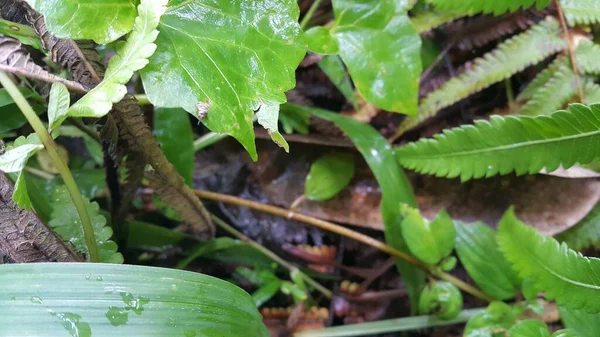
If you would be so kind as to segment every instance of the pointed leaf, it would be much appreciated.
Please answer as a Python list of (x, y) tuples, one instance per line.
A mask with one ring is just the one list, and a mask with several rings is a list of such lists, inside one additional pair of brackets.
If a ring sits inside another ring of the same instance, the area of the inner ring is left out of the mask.
[(160, 34), (156, 42), (158, 47), (148, 66), (141, 72), (145, 89), (150, 101), (157, 107), (181, 107), (195, 116), (204, 111), (201, 121), (214, 132), (232, 135), (245, 147), (253, 158), (257, 156), (254, 141), (254, 133), (252, 127), (252, 115), (262, 102), (282, 103), (286, 101), (284, 93), (295, 86), (295, 70), (306, 52), (305, 46), (299, 40), (300, 28), (298, 23), (299, 11), (296, 0), (241, 0), (231, 1), (219, 0), (208, 3), (202, 0), (171, 0), (166, 14), (162, 18), (159, 27)]
[(311, 165), (310, 172), (306, 178), (305, 187), (305, 196), (310, 200), (326, 200), (332, 198), (347, 186), (350, 182), (354, 175), (355, 167), (352, 155), (348, 154), (337, 153), (322, 156)]
[(423, 218), (418, 210), (405, 204), (400, 206), (402, 214), (404, 218), (401, 224), (402, 234), (411, 252), (418, 258), (424, 262), (431, 265), (437, 264), (441, 259), (449, 255), (453, 251), (456, 234), (451, 217), (444, 211), (439, 212), (435, 219), (430, 222)]
[(50, 91), (48, 107), (48, 116), (50, 128), (50, 132), (58, 127), (64, 120), (67, 116), (68, 111), (70, 104), (70, 96), (67, 88), (63, 84), (59, 83), (53, 83)]
[(581, 337), (596, 337), (600, 328), (600, 313), (595, 313), (591, 314), (581, 310), (572, 309), (560, 306), (562, 307), (559, 307), (561, 319), (565, 327), (577, 333)]
[(39, 50), (43, 50), (40, 39), (33, 28), (29, 26), (6, 20), (0, 18), (0, 34), (11, 37), (18, 40), (23, 44), (26, 44), (35, 48)]
[(475, 283), (487, 294), (499, 300), (505, 300), (513, 297), (520, 287), (520, 280), (517, 274), (512, 270), (511, 266), (498, 249), (496, 242), (496, 236), (494, 231), (485, 224), (481, 223), (463, 224), (465, 223), (455, 222), (456, 234), (456, 251), (462, 264)]
[(550, 337), (550, 333), (546, 324), (540, 320), (534, 319), (529, 319), (520, 322), (508, 330), (508, 337)]
[(330, 29), (322, 26), (316, 26), (306, 31), (304, 34), (309, 50), (316, 53), (324, 55), (334, 55), (339, 53), (339, 44), (337, 40), (331, 33)]
[(136, 13), (135, 5), (137, 1), (133, 0), (91, 1), (82, 0), (45, 0), (41, 1), (36, 1), (36, 9), (44, 15), (48, 29), (52, 34), (60, 38), (76, 40), (90, 39), (99, 44), (105, 44), (117, 39), (131, 30), (133, 26)]
[(318, 62), (319, 68), (323, 71), (336, 87), (352, 105), (356, 112), (359, 109), (352, 83), (344, 65), (340, 57), (336, 55), (328, 55)]
[(13, 194), (13, 201), (21, 208), (28, 210), (32, 209), (32, 203), (29, 197), (24, 175), (22, 172), (26, 165), (29, 158), (43, 148), (39, 139), (36, 134), (31, 134), (26, 138), (22, 136), (16, 139), (12, 147), (7, 149), (0, 157), (0, 171), (7, 173), (17, 173), (15, 183)]
[(138, 7), (139, 17), (136, 18), (132, 33), (128, 37), (126, 43), (117, 49), (117, 53), (111, 58), (103, 80), (72, 106), (69, 112), (69, 116), (80, 117), (101, 117), (105, 115), (112, 109), (112, 105), (122, 100), (128, 92), (125, 85), (131, 78), (134, 72), (144, 68), (148, 62), (148, 58), (153, 54), (156, 49), (155, 41), (158, 34), (157, 28), (161, 16), (166, 9), (167, 0), (142, 0)]
[(600, 312), (600, 302), (596, 300), (600, 294), (600, 286), (597, 282), (600, 278), (600, 259), (594, 258), (588, 258), (570, 249), (564, 244), (559, 244), (555, 239), (541, 235), (534, 229), (525, 225), (516, 218), (513, 210), (509, 209), (500, 222), (497, 238), (500, 249), (522, 278), (531, 278), (536, 288), (545, 292), (545, 296), (556, 301), (559, 305), (575, 309), (583, 309), (589, 312)]
[[(82, 227), (80, 218), (66, 187), (60, 185), (57, 189), (54, 195), (52, 218), (47, 224), (65, 240), (71, 242), (80, 253), (87, 255), (87, 246), (85, 245)], [(117, 252), (117, 245), (110, 239), (113, 233), (111, 228), (106, 226), (106, 219), (99, 212), (99, 205), (95, 202), (91, 203), (87, 198), (84, 198), (86, 208), (91, 220), (100, 256), (100, 262), (113, 263), (123, 263), (123, 256)]]
[(422, 173), (451, 178), (460, 176), (463, 181), (473, 178), (489, 177), (499, 174), (503, 175), (515, 171), (518, 175), (537, 173), (545, 168), (547, 172), (552, 172), (561, 166), (566, 169), (577, 163), (588, 164), (600, 156), (600, 105), (594, 104), (588, 107), (580, 104), (571, 104), (567, 111), (558, 111), (548, 116), (508, 116), (504, 117), (492, 116), (489, 121), (476, 121), (474, 126), (469, 125), (445, 131), (441, 134), (435, 135), (433, 139), (424, 139), (401, 148), (396, 151), (398, 161), (405, 167)]
[(193, 133), (188, 113), (181, 109), (156, 109), (154, 115), (154, 132), (160, 145), (168, 160), (172, 163), (188, 185), (191, 186), (194, 167)]
[(279, 132), (278, 129), (278, 125), (280, 105), (278, 102), (263, 102), (260, 107), (256, 113), (258, 123), (265, 128), (272, 139), (275, 143), (284, 148), (286, 152), (289, 152), (289, 146), (287, 142)]
[(42, 264), (14, 264), (0, 265), (0, 334), (4, 336), (31, 336), (46, 337), (63, 336), (94, 337), (125, 336), (172, 336), (269, 337), (268, 333), (251, 297), (245, 292), (231, 283), (212, 277), (192, 272), (143, 266), (90, 263), (46, 263)]
[(353, 0), (333, 0), (334, 13), (336, 20), (332, 32), (337, 38), (339, 42), (340, 55), (346, 64), (359, 93), (370, 103), (388, 111), (399, 112), (415, 116), (417, 111), (419, 80), (422, 69), (420, 54), (421, 40), (408, 18), (405, 6), (400, 1), (390, 0), (370, 0), (357, 2)]
[(542, 8), (546, 6), (550, 3), (550, 0), (497, 0), (493, 1), (485, 0), (427, 0), (428, 3), (432, 3), (438, 8), (445, 10), (451, 10), (465, 12), (473, 12), (494, 13), (495, 15), (499, 15), (509, 11), (513, 12), (522, 8), (527, 8), (536, 5), (537, 8)]

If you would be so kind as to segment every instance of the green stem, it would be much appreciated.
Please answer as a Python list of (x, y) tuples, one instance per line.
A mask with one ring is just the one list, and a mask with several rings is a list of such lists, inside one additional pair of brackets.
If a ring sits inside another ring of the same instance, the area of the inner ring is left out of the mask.
[(330, 300), (332, 297), (332, 292), (305, 274), (298, 269), (297, 267), (286, 261), (273, 252), (241, 233), (221, 219), (212, 214), (211, 216), (213, 222), (226, 231), (243, 241), (288, 270), (290, 274), (295, 273), (300, 276), (301, 276), (304, 281), (312, 286)]
[(65, 184), (79, 215), (82, 224), (85, 242), (88, 250), (89, 260), (93, 262), (99, 262), (99, 255), (92, 224), (82, 196), (70, 170), (58, 152), (58, 147), (42, 122), (8, 75), (0, 71), (0, 82), (18, 106), (38, 136), (47, 151), (52, 162), (58, 170)]
[(139, 105), (151, 105), (151, 103), (148, 98), (146, 94), (136, 94), (135, 97), (138, 102)]
[(322, 1), (323, 0), (315, 0), (303, 18), (300, 24), (300, 27), (303, 31), (307, 27), (314, 14), (319, 7)]
[(318, 330), (305, 331), (294, 334), (294, 337), (343, 337), (362, 336), (415, 330), (439, 326), (449, 325), (467, 322), (471, 318), (477, 314), (484, 311), (484, 308), (479, 308), (475, 309), (468, 309), (464, 310), (455, 318), (451, 320), (443, 320), (433, 316), (419, 316), (399, 318), (366, 323), (355, 324), (322, 329)]
[(211, 132), (210, 132), (195, 140), (193, 144), (194, 148), (194, 152), (195, 152), (199, 151), (216, 143), (229, 136), (226, 134), (222, 134)]

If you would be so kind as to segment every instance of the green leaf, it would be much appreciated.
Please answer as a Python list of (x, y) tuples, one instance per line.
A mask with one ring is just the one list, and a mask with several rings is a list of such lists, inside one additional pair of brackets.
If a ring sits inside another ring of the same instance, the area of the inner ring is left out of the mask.
[(577, 333), (581, 337), (597, 337), (598, 333), (600, 330), (600, 313), (586, 313), (585, 311), (572, 309), (561, 306), (559, 307), (561, 319), (565, 327)]
[(576, 225), (561, 233), (556, 237), (558, 241), (565, 242), (572, 250), (580, 250), (592, 247), (600, 248), (600, 204), (596, 204), (592, 210)]
[(0, 19), (0, 34), (14, 38), (18, 40), (22, 43), (33, 47), (39, 50), (42, 50), (41, 40), (32, 27), (14, 22)]
[(586, 164), (596, 159), (600, 153), (600, 105), (594, 104), (589, 107), (579, 104), (571, 104), (567, 111), (558, 111), (548, 116), (508, 116), (504, 117), (492, 116), (489, 121), (476, 120), (475, 124), (447, 130), (431, 139), (423, 139), (398, 149), (396, 153), (398, 161), (405, 167), (422, 173), (433, 174), (439, 177), (459, 177), (464, 181), (474, 178), (490, 177), (499, 174), (504, 175), (515, 171), (518, 175), (539, 173), (544, 167), (548, 173), (555, 170), (561, 165), (566, 169), (577, 163)]
[(256, 306), (259, 307), (269, 300), (276, 294), (278, 293), (282, 284), (281, 280), (272, 280), (259, 288), (251, 294)]
[(134, 20), (136, 15), (136, 0), (130, 0), (92, 1), (82, 0), (45, 0), (36, 2), (35, 8), (45, 16), (46, 24), (49, 31), (54, 35), (60, 38), (77, 40), (86, 39), (90, 39), (99, 44), (105, 44), (114, 41), (131, 30), (134, 24)]
[(332, 35), (330, 30), (326, 27), (320, 26), (315, 27), (311, 28), (304, 33), (304, 37), (306, 40), (309, 50), (316, 53), (324, 55), (335, 55), (339, 53), (339, 44), (336, 38)]
[(505, 300), (513, 297), (520, 287), (520, 280), (517, 274), (513, 270), (502, 254), (498, 249), (496, 241), (496, 234), (490, 227), (483, 223), (478, 223), (466, 224), (459, 222), (455, 222), (456, 236), (456, 252), (462, 264), (473, 281), (488, 295), (500, 300)]
[(252, 126), (252, 114), (262, 103), (273, 104), (286, 102), (285, 92), (295, 87), (295, 70), (305, 54), (306, 48), (299, 39), (300, 29), (298, 22), (299, 10), (296, 0), (215, 1), (210, 3), (200, 0), (171, 0), (166, 14), (162, 17), (159, 27), (160, 34), (156, 42), (158, 47), (148, 66), (141, 72), (144, 87), (150, 101), (157, 107), (181, 107), (197, 117), (199, 111), (203, 112), (201, 120), (213, 132), (229, 134), (241, 142), (253, 159), (257, 157)]
[(484, 0), (425, 0), (429, 3), (434, 4), (438, 9), (446, 10), (478, 13), (476, 12), (491, 13), (498, 15), (502, 14), (508, 11), (514, 12), (522, 8), (527, 8), (536, 5), (538, 9), (548, 6), (550, 0), (498, 0), (494, 1)]
[(553, 337), (584, 337), (582, 336), (573, 330), (567, 329), (563, 329), (561, 330), (556, 331), (550, 336)]
[(278, 102), (262, 102), (261, 105), (256, 113), (257, 120), (259, 124), (265, 128), (273, 141), (280, 146), (284, 148), (286, 152), (289, 152), (289, 146), (287, 142), (279, 132), (278, 129), (278, 125), (280, 105)]
[(48, 109), (48, 115), (50, 132), (55, 129), (66, 119), (70, 103), (70, 95), (67, 88), (63, 84), (59, 83), (53, 83), (50, 91)]
[(280, 111), (279, 119), (285, 132), (288, 134), (290, 134), (296, 131), (301, 134), (307, 135), (309, 133), (310, 115), (307, 111), (293, 110), (288, 109)]
[(558, 70), (565, 66), (570, 66), (568, 57), (557, 57), (554, 61), (549, 64), (545, 69), (538, 74), (516, 98), (517, 102), (525, 102), (531, 99), (536, 92), (544, 88), (550, 79), (554, 77), (554, 76)]
[(540, 320), (534, 319), (528, 319), (518, 323), (508, 330), (508, 337), (550, 337), (550, 333), (546, 324)]
[[(52, 205), (52, 218), (47, 224), (65, 240), (71, 242), (80, 253), (87, 255), (87, 246), (85, 245), (82, 227), (80, 218), (66, 187), (62, 186), (57, 188)], [(115, 263), (123, 263), (123, 256), (117, 252), (117, 244), (110, 240), (113, 233), (111, 228), (106, 226), (106, 219), (100, 213), (99, 205), (95, 202), (91, 203), (87, 198), (84, 198), (87, 212), (91, 219), (94, 232), (100, 255), (100, 262)]]
[(340, 56), (347, 66), (358, 91), (368, 102), (385, 110), (404, 113), (413, 116), (417, 114), (419, 79), (422, 69), (420, 55), (421, 39), (410, 22), (404, 6), (400, 1), (390, 0), (367, 0), (358, 2), (354, 0), (332, 0), (336, 20), (332, 32), (337, 38), (339, 42)]
[(504, 332), (510, 328), (517, 319), (519, 312), (503, 302), (492, 302), (485, 311), (477, 314), (469, 320), (465, 327), (464, 332), (464, 337), (503, 337), (507, 335)]
[(598, 63), (597, 56), (600, 51), (600, 46), (592, 41), (586, 39), (582, 39), (579, 43), (574, 53), (576, 60), (577, 66), (579, 71), (585, 74), (589, 74), (600, 75), (600, 64)]
[(406, 119), (400, 126), (398, 132), (403, 132), (416, 126), (435, 115), (439, 111), (461, 100), (494, 84), (507, 79), (526, 68), (543, 60), (549, 56), (567, 48), (567, 44), (562, 38), (560, 24), (556, 20), (548, 18), (528, 30), (513, 37), (501, 43), (493, 50), (473, 61), (473, 66), (460, 75), (453, 77), (440, 88), (430, 93), (423, 99), (419, 108), (419, 112), (416, 117)]
[[(403, 218), (398, 205), (404, 203), (416, 208), (417, 206), (412, 187), (401, 168), (394, 162), (393, 151), (386, 139), (371, 126), (348, 117), (320, 109), (303, 107), (287, 104), (286, 109), (307, 111), (318, 117), (334, 123), (348, 136), (365, 159), (376, 179), (382, 191), (381, 209), (385, 235), (388, 244), (398, 250), (409, 253), (408, 247), (402, 235), (401, 228)], [(407, 288), (411, 304), (411, 309), (414, 313), (418, 306), (419, 295), (424, 286), (425, 275), (421, 270), (398, 259), (396, 264), (401, 274)]]
[(7, 173), (16, 173), (15, 184), (12, 199), (19, 207), (28, 210), (32, 209), (32, 203), (29, 196), (23, 171), (30, 157), (43, 148), (39, 139), (35, 134), (31, 134), (26, 138), (22, 136), (16, 139), (12, 147), (8, 148), (3, 155), (0, 156), (0, 171)]
[[(21, 111), (14, 102), (12, 98), (4, 88), (0, 88), (0, 107), (2, 110), (2, 117), (0, 120), (0, 134), (21, 127), (28, 122)], [(36, 94), (30, 89), (19, 87), (20, 92), (24, 95), (25, 98), (30, 98)], [(34, 110), (35, 110), (38, 115), (44, 110), (35, 108), (39, 106), (34, 106)]]
[(209, 336), (232, 337), (244, 336), (269, 337), (251, 297), (245, 292), (231, 283), (201, 274), (178, 270), (141, 266), (88, 263), (45, 263), (41, 264), (12, 264), (0, 265), (0, 286), (3, 290), (0, 294), (0, 334), (6, 336), (77, 336), (81, 337), (124, 336)]
[(418, 14), (410, 18), (412, 24), (415, 29), (419, 34), (430, 31), (444, 24), (455, 20), (461, 17), (466, 16), (471, 14), (457, 11), (442, 11), (435, 9), (418, 13)]
[(444, 281), (440, 281), (431, 283), (425, 287), (419, 301), (419, 312), (422, 314), (434, 313), (438, 317), (442, 319), (449, 320), (454, 319), (461, 311), (463, 303), (461, 292), (452, 283)]
[(600, 302), (596, 300), (600, 294), (600, 288), (598, 281), (600, 274), (600, 259), (594, 258), (588, 258), (570, 249), (564, 244), (560, 244), (552, 238), (543, 236), (521, 222), (515, 216), (511, 207), (500, 221), (497, 238), (500, 249), (522, 278), (531, 278), (535, 288), (545, 292), (545, 296), (549, 299), (555, 300), (559, 305), (575, 309), (583, 309), (589, 312), (600, 312)]
[(306, 178), (305, 187), (305, 196), (310, 200), (327, 200), (335, 196), (349, 184), (353, 177), (355, 172), (355, 167), (352, 155), (347, 153), (336, 153), (322, 156), (311, 165), (310, 172)]
[(126, 42), (119, 47), (115, 55), (111, 57), (103, 80), (72, 106), (69, 112), (69, 116), (78, 117), (101, 117), (105, 115), (111, 110), (113, 103), (119, 102), (128, 93), (125, 85), (131, 78), (134, 72), (143, 68), (148, 64), (148, 59), (156, 50), (155, 40), (158, 34), (157, 28), (161, 16), (166, 9), (167, 0), (142, 0), (138, 7), (139, 17), (136, 18), (134, 27)]
[(193, 145), (194, 137), (188, 113), (181, 109), (156, 109), (154, 115), (154, 132), (160, 145), (168, 160), (172, 163), (188, 185), (191, 186), (194, 167), (194, 150)]
[(573, 96), (577, 94), (577, 82), (576, 77), (569, 65), (565, 64), (560, 67), (548, 80), (543, 87), (539, 88), (532, 96), (530, 100), (518, 110), (519, 114), (532, 116), (539, 115), (546, 115), (563, 107)]
[(590, 25), (600, 23), (600, 3), (595, 0), (560, 0), (560, 3), (568, 22), (570, 26), (581, 25)]
[(443, 258), (449, 255), (452, 251), (454, 247), (456, 233), (450, 216), (444, 211), (440, 211), (434, 220), (430, 222), (423, 218), (418, 210), (404, 204), (400, 205), (401, 213), (404, 218), (401, 224), (402, 234), (411, 252), (419, 259), (428, 264), (432, 265), (436, 264)]
[(336, 55), (328, 55), (318, 62), (319, 67), (327, 76), (336, 87), (352, 105), (356, 112), (359, 110), (358, 104), (354, 92), (353, 86), (349, 76), (346, 71), (346, 69), (340, 57)]

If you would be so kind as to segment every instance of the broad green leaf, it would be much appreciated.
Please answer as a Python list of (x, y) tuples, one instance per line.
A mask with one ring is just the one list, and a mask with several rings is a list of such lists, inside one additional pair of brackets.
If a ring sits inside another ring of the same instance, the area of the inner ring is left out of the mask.
[(155, 40), (158, 34), (157, 28), (161, 16), (166, 9), (167, 0), (141, 0), (138, 10), (139, 15), (135, 20), (135, 24), (125, 43), (118, 48), (116, 54), (111, 57), (103, 80), (70, 108), (68, 116), (79, 117), (101, 117), (105, 115), (111, 110), (113, 103), (119, 102), (128, 93), (125, 85), (131, 78), (134, 72), (144, 68), (148, 63), (148, 59), (156, 50)]
[(50, 91), (48, 107), (48, 112), (49, 126), (50, 132), (55, 129), (66, 119), (70, 103), (70, 95), (67, 88), (63, 84), (59, 83), (53, 83)]
[(167, 158), (175, 167), (187, 184), (191, 186), (194, 167), (194, 152), (193, 145), (194, 137), (188, 113), (181, 109), (156, 109), (154, 115), (154, 132), (161, 147)]
[(262, 102), (261, 105), (256, 113), (257, 120), (259, 124), (265, 128), (273, 141), (280, 146), (284, 148), (286, 152), (289, 152), (289, 146), (287, 142), (279, 132), (278, 129), (278, 125), (280, 105), (278, 102)]
[(463, 303), (461, 292), (452, 283), (444, 281), (440, 281), (431, 283), (425, 287), (419, 301), (419, 312), (422, 314), (428, 314), (432, 313), (441, 319), (450, 320), (456, 317), (461, 311)]
[(177, 264), (177, 268), (184, 268), (193, 261), (200, 258), (212, 259), (229, 264), (262, 267), (270, 267), (273, 261), (254, 248), (243, 242), (226, 237), (220, 237), (199, 244), (189, 250), (184, 252), (188, 257)]
[(455, 222), (456, 236), (456, 252), (462, 264), (473, 281), (488, 295), (500, 300), (505, 300), (513, 297), (520, 287), (520, 281), (518, 276), (512, 269), (509, 263), (498, 249), (496, 241), (496, 234), (490, 227), (483, 223), (463, 224), (465, 223)]
[(470, 319), (466, 325), (464, 331), (464, 337), (504, 337), (506, 336), (505, 332), (511, 327), (512, 327), (518, 316), (519, 312), (503, 302), (492, 302), (485, 311), (479, 313)]
[(45, 263), (41, 264), (14, 264), (0, 265), (0, 336), (25, 336), (49, 337), (62, 336), (95, 337), (128, 336), (202, 336), (237, 337), (241, 336), (264, 337), (269, 336), (251, 297), (245, 292), (231, 283), (198, 273), (154, 267), (91, 263)]
[[(76, 208), (65, 186), (61, 186), (56, 189), (52, 206), (52, 218), (47, 224), (65, 240), (73, 244), (76, 249), (81, 253), (87, 255), (87, 246), (85, 245), (81, 221)], [(100, 255), (100, 262), (115, 263), (123, 263), (123, 256), (117, 252), (117, 247), (116, 243), (110, 240), (113, 233), (112, 229), (106, 226), (106, 219), (100, 213), (99, 205), (95, 202), (91, 203), (87, 198), (84, 198), (87, 212), (91, 219), (97, 244)]]
[(334, 55), (339, 53), (339, 44), (336, 38), (332, 35), (330, 29), (326, 28), (328, 27), (319, 26), (308, 29), (304, 34), (309, 50), (316, 53), (324, 55)]
[(425, 0), (429, 3), (433, 3), (438, 9), (466, 12), (471, 12), (475, 13), (479, 12), (488, 13), (492, 13), (496, 15), (499, 15), (509, 11), (513, 12), (522, 8), (527, 8), (536, 5), (537, 8), (547, 7), (551, 0), (498, 0), (494, 1), (484, 0)]
[(540, 320), (534, 319), (530, 319), (519, 322), (508, 330), (508, 337), (550, 337), (550, 333), (548, 328), (546, 324)]
[(474, 178), (490, 177), (499, 174), (504, 175), (515, 171), (518, 175), (538, 173), (544, 168), (550, 173), (561, 166), (566, 169), (577, 163), (584, 164), (590, 163), (600, 155), (600, 104), (593, 104), (589, 107), (581, 104), (571, 104), (567, 111), (559, 111), (547, 116), (508, 116), (504, 117), (492, 116), (489, 121), (476, 121), (474, 126), (468, 125), (445, 131), (441, 134), (435, 135), (433, 139), (423, 139), (398, 149), (396, 153), (398, 161), (405, 167), (422, 173), (435, 175), (439, 177), (460, 177), (464, 181)]
[(418, 210), (404, 204), (399, 206), (404, 219), (401, 224), (402, 235), (410, 250), (417, 258), (426, 263), (432, 265), (436, 264), (443, 258), (449, 255), (454, 248), (456, 233), (450, 216), (444, 211), (439, 212), (435, 219), (430, 222), (423, 218)]
[[(0, 118), (0, 133), (6, 132), (21, 127), (27, 123), (26, 119), (21, 111), (14, 102), (12, 98), (4, 88), (0, 88), (0, 107), (2, 110), (2, 118)], [(22, 87), (18, 88), (25, 98), (30, 98), (35, 94), (32, 90)], [(35, 105), (34, 109), (38, 115), (43, 111), (40, 109), (35, 109)]]
[(12, 199), (19, 207), (28, 210), (32, 209), (32, 203), (29, 196), (23, 171), (27, 162), (30, 157), (43, 148), (39, 139), (35, 134), (31, 134), (26, 138), (22, 136), (16, 139), (12, 147), (9, 147), (0, 157), (0, 171), (7, 173), (15, 173), (15, 184)]
[(359, 108), (354, 92), (352, 83), (344, 65), (340, 57), (336, 55), (328, 55), (318, 62), (319, 67), (323, 71), (336, 87), (352, 105), (356, 112)]
[(595, 0), (560, 0), (560, 3), (568, 22), (570, 26), (581, 25), (592, 25), (600, 22), (600, 3)]
[(39, 50), (42, 50), (41, 40), (32, 27), (14, 22), (8, 21), (0, 18), (0, 34), (14, 38), (18, 40), (22, 43), (33, 47)]
[(553, 337), (584, 337), (582, 336), (574, 330), (568, 329), (562, 329), (557, 331), (556, 331), (550, 336)]
[(419, 79), (422, 68), (420, 54), (421, 39), (411, 24), (402, 2), (391, 0), (367, 0), (363, 1), (347, 0), (332, 0), (336, 20), (332, 32), (337, 38), (339, 42), (340, 55), (347, 66), (358, 91), (368, 102), (385, 110), (404, 113), (413, 116), (417, 114)]
[(21, 171), (17, 176), (14, 186), (14, 189), (12, 198), (16, 205), (20, 206), (19, 207), (27, 210), (31, 210), (33, 206), (29, 196), (26, 184), (25, 178), (25, 174)]
[[(128, 227), (127, 246), (128, 249), (138, 249), (162, 253), (170, 248), (178, 246), (184, 240), (188, 239), (194, 241), (193, 237), (174, 229), (171, 229), (142, 221), (130, 220), (126, 222)], [(107, 214), (104, 215), (108, 218)]]
[(335, 153), (322, 156), (315, 161), (311, 166), (309, 174), (306, 178), (305, 187), (305, 196), (310, 200), (328, 200), (336, 195), (348, 185), (354, 176), (355, 168), (354, 161), (351, 154), (345, 153)]
[(181, 107), (201, 120), (212, 131), (231, 135), (243, 144), (253, 159), (257, 158), (252, 125), (252, 114), (262, 103), (273, 104), (286, 102), (285, 92), (295, 87), (295, 70), (306, 52), (305, 45), (299, 40), (300, 28), (298, 23), (299, 11), (296, 0), (171, 0), (166, 14), (162, 17), (159, 27), (160, 34), (156, 42), (158, 47), (148, 66), (141, 72), (145, 90), (150, 101), (157, 107)]
[(575, 332), (581, 337), (597, 337), (598, 333), (600, 330), (600, 313), (586, 313), (585, 311), (566, 308), (567, 307), (559, 307), (561, 319), (566, 328)]
[[(414, 194), (410, 183), (401, 168), (394, 161), (392, 148), (384, 137), (369, 125), (360, 122), (351, 118), (320, 109), (303, 107), (287, 104), (286, 109), (307, 111), (318, 117), (334, 123), (348, 136), (362, 155), (372, 171), (382, 191), (381, 210), (386, 240), (389, 245), (408, 254), (409, 249), (402, 235), (401, 228), (403, 217), (400, 211), (399, 204), (405, 203), (413, 207), (417, 206)], [(397, 265), (407, 288), (411, 304), (411, 309), (414, 313), (417, 309), (419, 295), (424, 286), (425, 275), (421, 270), (403, 261), (397, 260)]]
[(559, 305), (575, 309), (583, 309), (589, 312), (600, 312), (600, 302), (596, 300), (600, 295), (600, 287), (598, 283), (600, 276), (600, 259), (594, 258), (588, 258), (570, 249), (564, 244), (559, 244), (555, 239), (541, 235), (533, 228), (526, 226), (515, 217), (513, 209), (509, 209), (500, 221), (497, 238), (500, 249), (522, 278), (531, 278), (536, 288), (544, 292), (546, 297), (556, 301)]
[(600, 248), (600, 204), (596, 204), (594, 207), (579, 223), (556, 236), (557, 240), (561, 242), (565, 242), (569, 248), (576, 250), (580, 250), (592, 247)]
[(136, 15), (136, 4), (138, 1), (130, 0), (91, 1), (86, 0), (44, 0), (35, 2), (35, 8), (45, 16), (46, 25), (51, 33), (59, 38), (79, 40), (84, 39), (90, 39), (99, 44), (105, 44), (115, 40), (127, 33), (132, 29)]

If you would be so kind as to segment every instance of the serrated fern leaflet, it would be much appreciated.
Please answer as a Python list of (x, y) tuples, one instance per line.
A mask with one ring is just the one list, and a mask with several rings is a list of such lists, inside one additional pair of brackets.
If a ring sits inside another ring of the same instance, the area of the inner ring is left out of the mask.
[(95, 87), (69, 109), (69, 116), (78, 117), (101, 117), (105, 115), (111, 110), (113, 103), (119, 102), (128, 93), (125, 85), (130, 79), (134, 72), (143, 68), (148, 62), (148, 58), (153, 55), (157, 47), (154, 43), (158, 35), (157, 27), (161, 16), (166, 10), (167, 0), (142, 0), (138, 8), (139, 15), (136, 19), (134, 27), (126, 42), (110, 60), (105, 76), (102, 82)]
[(551, 0), (496, 0), (492, 1), (488, 0), (428, 0), (426, 1), (433, 4), (438, 8), (446, 10), (453, 10), (466, 12), (470, 11), (474, 12), (493, 13), (496, 15), (502, 14), (508, 11), (512, 12), (522, 8), (527, 8), (535, 5), (539, 8), (543, 8), (549, 4)]
[(397, 159), (402, 166), (422, 173), (431, 174), (441, 177), (460, 177), (463, 181), (473, 178), (489, 177), (499, 174), (507, 174), (513, 171), (520, 175), (539, 172), (545, 167), (548, 172), (554, 171), (561, 165), (567, 169), (576, 163), (587, 164), (600, 156), (600, 104), (594, 104), (589, 107), (581, 104), (572, 104), (567, 111), (558, 111), (548, 116), (510, 116), (504, 117), (492, 116), (489, 121), (476, 121), (475, 124), (447, 130), (431, 139), (423, 139), (396, 150)]

